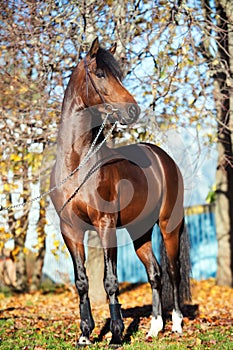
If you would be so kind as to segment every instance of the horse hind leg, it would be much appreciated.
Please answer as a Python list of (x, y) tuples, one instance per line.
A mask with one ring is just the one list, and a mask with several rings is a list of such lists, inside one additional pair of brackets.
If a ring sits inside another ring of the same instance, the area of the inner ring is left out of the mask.
[[(153, 253), (152, 246), (151, 237), (152, 233), (152, 229), (140, 238), (134, 241), (134, 247), (137, 255), (144, 265), (146, 269), (148, 280), (151, 286), (152, 292), (152, 315), (151, 326), (146, 338), (156, 337), (161, 330), (163, 330), (162, 306), (161, 299), (161, 269)], [(133, 234), (130, 236), (133, 237)]]
[[(159, 224), (161, 230), (162, 236), (167, 258), (167, 270), (170, 282), (172, 286), (172, 302), (173, 306), (172, 317), (172, 331), (177, 333), (182, 334), (182, 323), (183, 317), (182, 313), (180, 309), (180, 284), (181, 280), (180, 271), (180, 263), (184, 262), (179, 261), (180, 251), (180, 234), (183, 228), (183, 220), (175, 229), (168, 233), (166, 230), (166, 226), (167, 222), (160, 220)], [(166, 290), (168, 281), (164, 280), (164, 304), (166, 303), (168, 304), (163, 306), (170, 306), (171, 302), (169, 299), (169, 295), (166, 295)], [(166, 262), (164, 258), (162, 258), (163, 264)], [(167, 273), (165, 271), (164, 275)]]

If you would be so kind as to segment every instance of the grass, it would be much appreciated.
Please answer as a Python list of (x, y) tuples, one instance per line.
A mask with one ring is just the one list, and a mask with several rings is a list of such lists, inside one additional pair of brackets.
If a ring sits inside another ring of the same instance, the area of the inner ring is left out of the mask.
[[(0, 319), (0, 350), (28, 350), (32, 349), (36, 350), (51, 349), (74, 349), (76, 344), (77, 334), (79, 334), (79, 330), (77, 326), (73, 324), (68, 330), (66, 324), (61, 321), (48, 323), (46, 328), (39, 328), (37, 323), (36, 327), (28, 320), (27, 325), (23, 325), (16, 320), (11, 319), (5, 320)], [(222, 327), (206, 329), (204, 333), (199, 326), (194, 326), (190, 336), (184, 333), (183, 337), (170, 334), (162, 334), (149, 342), (145, 342), (145, 333), (138, 331), (132, 334), (129, 341), (124, 343), (121, 349), (141, 349), (139, 350), (152, 349), (176, 350), (191, 349), (195, 350), (204, 349), (226, 349), (228, 350), (233, 349), (233, 327), (229, 327), (224, 331)], [(95, 343), (95, 339), (98, 335), (94, 333), (94, 343), (90, 348), (94, 350), (108, 348), (109, 339)]]
[[(40, 329), (40, 328), (31, 326), (29, 321), (27, 327), (17, 329), (17, 322), (10, 320), (2, 321), (1, 319), (0, 324), (0, 339), (1, 337), (0, 346), (0, 350), (19, 350), (26, 349), (24, 350), (35, 349), (74, 349), (75, 345), (74, 339), (75, 340), (76, 328), (66, 336), (66, 330), (63, 326), (62, 323), (58, 324), (51, 323), (51, 325), (46, 329)], [(56, 335), (58, 332), (59, 336)]]
[[(233, 289), (216, 286), (213, 280), (201, 282), (195, 282), (193, 286), (193, 304), (198, 306), (198, 312), (192, 317), (186, 315), (184, 319), (184, 331), (182, 337), (171, 333), (171, 320), (167, 321), (164, 331), (157, 338), (146, 341), (146, 335), (150, 326), (150, 317), (148, 312), (151, 296), (149, 286), (145, 285), (136, 286), (129, 291), (122, 290), (119, 300), (122, 304), (125, 327), (124, 340), (120, 350), (137, 349), (141, 350), (150, 349), (179, 350), (189, 349), (196, 350), (208, 349), (219, 350), (233, 350), (233, 312), (232, 307)], [(76, 343), (80, 334), (78, 304), (77, 295), (60, 287), (56, 292), (52, 293), (48, 290), (30, 295), (12, 295), (7, 291), (0, 293), (0, 350), (41, 350), (50, 349), (61, 350), (75, 349)], [(90, 349), (108, 349), (111, 335), (107, 326), (109, 314), (108, 305), (101, 306), (93, 305), (93, 315), (97, 325), (92, 334), (93, 344)], [(106, 328), (106, 332), (102, 331)]]

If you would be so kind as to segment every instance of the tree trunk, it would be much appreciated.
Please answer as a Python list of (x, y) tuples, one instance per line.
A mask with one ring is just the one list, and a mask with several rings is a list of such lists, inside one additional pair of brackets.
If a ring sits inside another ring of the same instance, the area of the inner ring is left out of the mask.
[(89, 279), (89, 290), (90, 298), (92, 302), (101, 304), (106, 302), (106, 293), (104, 289), (103, 283), (104, 269), (104, 259), (103, 250), (101, 246), (100, 241), (98, 234), (94, 231), (88, 231), (88, 251), (87, 268), (87, 272)]
[[(218, 162), (218, 166), (216, 176), (216, 207), (215, 211), (216, 219), (216, 228), (218, 244), (218, 253), (217, 276), (217, 285), (224, 285), (233, 286), (233, 224), (232, 220), (233, 212), (233, 201), (231, 197), (233, 196), (233, 172), (231, 166), (228, 164), (223, 165), (223, 160), (226, 155), (224, 146), (221, 141), (219, 141), (218, 148), (219, 153)], [(225, 139), (229, 141), (229, 137), (226, 137)]]
[[(23, 213), (21, 217), (17, 219), (15, 216), (13, 211), (9, 211), (8, 222), (9, 229), (12, 235), (14, 242), (14, 248), (11, 254), (11, 258), (15, 264), (16, 282), (12, 287), (15, 291), (24, 293), (28, 291), (28, 282), (26, 262), (26, 253), (25, 244), (29, 222), (28, 217), (29, 212), (31, 207), (23, 206)], [(23, 169), (24, 167), (23, 180), (23, 187), (24, 203), (27, 203), (30, 195), (28, 179), (28, 167), (27, 162), (24, 162)], [(9, 204), (15, 204), (12, 200), (12, 196), (13, 195), (9, 194)]]
[(46, 208), (48, 203), (47, 203), (46, 199), (41, 198), (43, 199), (40, 199), (40, 213), (38, 222), (37, 227), (37, 235), (38, 233), (37, 242), (37, 251), (36, 255), (35, 264), (33, 268), (31, 281), (30, 288), (30, 292), (32, 292), (37, 291), (40, 285), (41, 281), (43, 265), (44, 265), (44, 260), (46, 248), (46, 243), (45, 226), (47, 222), (46, 219)]
[(218, 41), (217, 39), (222, 66), (215, 76), (215, 97), (218, 121), (218, 161), (216, 177), (216, 228), (218, 243), (218, 253), (217, 284), (224, 285), (233, 286), (233, 151), (232, 147), (233, 117), (233, 30), (233, 7), (231, 2), (220, 0), (216, 2), (218, 26), (220, 30), (218, 34)]
[(13, 260), (15, 264), (16, 278), (16, 282), (12, 289), (16, 290), (18, 292), (26, 292), (28, 289), (28, 282), (27, 275), (26, 262), (25, 245), (26, 237), (28, 226), (28, 219), (27, 215), (23, 215), (18, 221), (18, 230), (17, 227), (14, 231), (14, 249), (11, 254), (12, 260)]

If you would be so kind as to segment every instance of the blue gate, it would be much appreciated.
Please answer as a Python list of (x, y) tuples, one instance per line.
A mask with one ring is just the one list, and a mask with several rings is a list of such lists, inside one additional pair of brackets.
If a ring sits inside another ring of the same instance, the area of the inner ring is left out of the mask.
[[(216, 235), (214, 214), (210, 206), (206, 205), (207, 206), (201, 206), (189, 208), (186, 211), (187, 214), (185, 219), (190, 241), (190, 254), (192, 270), (192, 277), (198, 280), (216, 276), (217, 260), (217, 242)], [(133, 244), (130, 240), (128, 233), (124, 230), (119, 230), (117, 234), (119, 247), (118, 250), (118, 277), (120, 282), (127, 281), (132, 283), (141, 282), (146, 282), (147, 278), (144, 266), (138, 258), (133, 248)], [(155, 227), (153, 233), (152, 241), (153, 245), (153, 249), (156, 257), (159, 261), (160, 233), (158, 227)]]

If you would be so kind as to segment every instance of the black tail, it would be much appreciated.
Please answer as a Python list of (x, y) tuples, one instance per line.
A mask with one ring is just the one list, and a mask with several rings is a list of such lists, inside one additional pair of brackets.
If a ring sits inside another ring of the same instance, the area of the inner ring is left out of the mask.
[[(179, 289), (180, 303), (182, 306), (185, 301), (191, 301), (190, 278), (191, 269), (190, 256), (190, 245), (187, 230), (183, 220), (183, 224), (180, 231), (180, 242), (179, 253), (180, 275), (181, 279)], [(166, 253), (164, 243), (162, 238), (161, 242), (160, 253), (160, 257), (162, 272), (162, 303), (168, 311), (173, 308), (173, 294), (172, 287), (167, 270), (168, 263), (168, 259)]]

